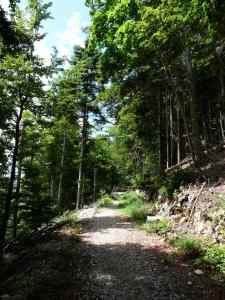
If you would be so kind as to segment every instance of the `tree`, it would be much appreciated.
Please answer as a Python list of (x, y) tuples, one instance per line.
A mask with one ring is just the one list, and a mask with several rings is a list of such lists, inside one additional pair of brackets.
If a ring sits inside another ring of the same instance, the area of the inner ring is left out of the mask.
[[(33, 55), (34, 42), (40, 38), (38, 31), (41, 25), (42, 20), (49, 16), (47, 10), (49, 6), (45, 4), (42, 6), (37, 0), (28, 1), (28, 7), (30, 14), (30, 19), (27, 25), (30, 37), (32, 43), (25, 46), (22, 52), (14, 56), (6, 55), (2, 60), (0, 67), (1, 77), (3, 90), (2, 93), (5, 101), (9, 102), (13, 108), (13, 112), (11, 116), (12, 124), (14, 128), (14, 132), (13, 136), (14, 142), (12, 153), (11, 166), (8, 190), (5, 202), (4, 215), (3, 213), (2, 228), (0, 238), (1, 248), (4, 243), (8, 221), (9, 221), (11, 204), (13, 196), (13, 188), (15, 179), (16, 169), (21, 133), (21, 121), (25, 110), (31, 110), (35, 104), (35, 99), (42, 97), (43, 93), (42, 89), (43, 85), (41, 78), (46, 72), (46, 68), (44, 68), (39, 59)], [(19, 24), (25, 28), (25, 20), (23, 20), (23, 25)], [(19, 21), (21, 24), (22, 20), (20, 17)]]

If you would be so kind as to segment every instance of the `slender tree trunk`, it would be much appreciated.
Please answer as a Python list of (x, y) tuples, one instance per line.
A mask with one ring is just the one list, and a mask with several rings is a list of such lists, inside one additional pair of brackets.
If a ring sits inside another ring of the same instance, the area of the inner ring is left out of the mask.
[(16, 118), (15, 135), (15, 141), (13, 151), (12, 161), (10, 175), (9, 181), (8, 190), (6, 198), (5, 203), (3, 218), (0, 235), (0, 245), (1, 249), (2, 249), (4, 245), (7, 228), (8, 223), (10, 215), (11, 205), (12, 200), (13, 196), (13, 188), (15, 179), (15, 175), (17, 159), (19, 147), (20, 135), (20, 125), (23, 113), (23, 105), (21, 105), (19, 113)]
[(167, 97), (166, 102), (166, 142), (167, 156), (167, 160), (166, 164), (167, 166), (167, 170), (170, 166), (170, 131), (169, 114), (168, 109), (169, 111), (168, 106), (169, 106), (168, 103), (169, 99)]
[(194, 157), (195, 166), (196, 164), (197, 166), (200, 161), (202, 156), (201, 147), (200, 129), (199, 122), (199, 102), (197, 97), (196, 88), (196, 82), (193, 70), (192, 62), (192, 58), (191, 51), (187, 48), (186, 55), (186, 62), (188, 75), (191, 86), (191, 93), (190, 110), (191, 114), (192, 132), (193, 149), (195, 158)]
[(63, 140), (62, 151), (60, 167), (60, 171), (59, 182), (58, 189), (57, 202), (59, 209), (61, 205), (61, 203), (62, 188), (64, 165), (65, 156), (66, 142), (66, 131), (64, 128)]
[(83, 120), (81, 135), (80, 154), (80, 161), (78, 179), (77, 190), (76, 209), (79, 209), (81, 198), (82, 189), (83, 175), (84, 156), (86, 140), (87, 120), (88, 115), (87, 108), (87, 104), (85, 103), (83, 107), (82, 115), (83, 113), (82, 122)]
[(94, 175), (93, 180), (93, 202), (96, 202), (97, 199), (96, 198), (97, 184), (97, 168), (94, 168), (93, 175)]
[(220, 90), (220, 105), (219, 120), (221, 133), (222, 141), (225, 142), (224, 122), (224, 107), (225, 95), (224, 76), (224, 63), (222, 57), (223, 50), (225, 45), (224, 44), (216, 49), (219, 65), (219, 72)]
[(163, 108), (163, 96), (161, 95), (159, 102), (159, 116), (160, 140), (160, 174), (162, 177), (165, 173), (166, 165), (166, 144), (166, 138), (165, 119), (165, 111)]
[(179, 105), (177, 108), (177, 163), (180, 164), (181, 160), (181, 140), (182, 136), (181, 131), (181, 127), (180, 112)]
[(20, 159), (18, 163), (18, 169), (17, 180), (16, 189), (15, 198), (13, 214), (13, 229), (12, 236), (13, 234), (13, 239), (16, 239), (17, 235), (17, 231), (18, 217), (18, 211), (20, 195), (21, 180), (22, 170), (22, 159)]
[(173, 133), (173, 115), (172, 102), (172, 98), (170, 94), (169, 100), (170, 98), (169, 103), (169, 108), (170, 124), (170, 156), (171, 166), (173, 166), (173, 162), (174, 150), (174, 143), (173, 138), (174, 134)]
[(55, 176), (51, 175), (49, 187), (49, 191), (51, 199), (54, 199), (54, 177)]

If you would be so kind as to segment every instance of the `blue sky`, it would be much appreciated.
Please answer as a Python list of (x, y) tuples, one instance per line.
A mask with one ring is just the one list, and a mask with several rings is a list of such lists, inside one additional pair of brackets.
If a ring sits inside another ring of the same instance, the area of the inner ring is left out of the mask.
[[(44, 26), (43, 31), (47, 33), (47, 35), (44, 40), (36, 44), (36, 52), (48, 61), (50, 57), (51, 50), (53, 46), (56, 46), (61, 56), (69, 57), (74, 45), (84, 45), (85, 36), (82, 31), (82, 28), (88, 25), (90, 20), (88, 10), (85, 4), (85, 0), (52, 0), (53, 4), (50, 10), (53, 18), (43, 23)], [(8, 7), (8, 0), (0, 0), (0, 2), (4, 7)], [(22, 3), (26, 2), (25, 0), (21, 0)]]
[(85, 36), (81, 29), (89, 24), (89, 17), (88, 10), (84, 3), (86, 0), (52, 0), (53, 4), (51, 8), (51, 13), (53, 18), (44, 23), (44, 31), (48, 33), (45, 39), (38, 48), (43, 53), (53, 46), (56, 46), (58, 49), (60, 54), (68, 56), (71, 52), (74, 45), (84, 45)]

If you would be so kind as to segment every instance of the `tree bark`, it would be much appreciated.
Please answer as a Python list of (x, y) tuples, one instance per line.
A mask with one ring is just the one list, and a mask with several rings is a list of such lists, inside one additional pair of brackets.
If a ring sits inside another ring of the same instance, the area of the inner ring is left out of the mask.
[(57, 202), (59, 209), (61, 205), (62, 186), (63, 178), (64, 161), (65, 159), (66, 140), (66, 131), (64, 128), (63, 140), (62, 151), (60, 167), (60, 171), (59, 182), (58, 189)]
[(222, 54), (225, 46), (224, 42), (221, 46), (216, 48), (216, 51), (219, 64), (219, 73), (220, 91), (220, 105), (219, 120), (221, 133), (222, 141), (225, 142), (224, 123), (224, 106), (225, 96), (224, 77), (224, 71), (223, 66), (224, 68), (224, 63), (222, 58)]
[(16, 239), (17, 235), (17, 231), (18, 217), (18, 211), (20, 195), (21, 180), (22, 170), (22, 159), (20, 159), (18, 165), (17, 183), (16, 188), (15, 198), (13, 214), (13, 229), (12, 236), (13, 234), (13, 239)]
[(13, 189), (15, 178), (15, 174), (19, 147), (20, 135), (20, 125), (23, 113), (23, 104), (21, 104), (19, 113), (16, 117), (15, 136), (15, 141), (13, 150), (12, 163), (11, 168), (9, 181), (8, 190), (6, 198), (5, 203), (3, 218), (0, 235), (0, 248), (2, 249), (4, 245), (7, 228), (8, 223), (10, 215), (11, 205), (12, 200), (13, 196)]
[(84, 154), (85, 150), (86, 141), (87, 119), (88, 115), (87, 108), (87, 104), (86, 102), (83, 106), (82, 113), (83, 114), (82, 121), (83, 121), (81, 133), (80, 153), (80, 161), (78, 179), (77, 190), (76, 209), (79, 209), (81, 198), (82, 189), (83, 175)]
[(197, 97), (196, 88), (196, 82), (193, 70), (192, 59), (192, 55), (190, 49), (186, 49), (186, 61), (187, 71), (191, 87), (191, 93), (190, 110), (191, 114), (192, 132), (192, 142), (193, 146), (194, 162), (197, 166), (200, 161), (202, 156), (201, 147), (200, 129), (199, 122), (199, 102)]
[(159, 102), (159, 115), (160, 141), (160, 175), (163, 176), (165, 175), (166, 164), (167, 160), (166, 145), (166, 138), (165, 119), (165, 111), (163, 108), (163, 96), (161, 95)]
[(180, 164), (181, 160), (181, 141), (182, 137), (181, 130), (181, 126), (180, 113), (180, 109), (178, 104), (177, 109), (177, 164)]
[(93, 180), (93, 202), (96, 202), (97, 199), (96, 198), (97, 184), (97, 168), (94, 168), (93, 175), (94, 175)]

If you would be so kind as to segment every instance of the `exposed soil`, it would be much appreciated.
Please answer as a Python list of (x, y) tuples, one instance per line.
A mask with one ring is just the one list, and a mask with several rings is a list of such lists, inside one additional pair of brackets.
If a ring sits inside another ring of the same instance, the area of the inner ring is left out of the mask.
[(84, 210), (80, 216), (82, 231), (80, 235), (75, 228), (63, 227), (53, 232), (45, 239), (23, 250), (19, 257), (12, 262), (7, 267), (1, 268), (1, 274), (0, 299), (29, 300), (53, 300), (118, 299), (130, 300), (134, 299), (175, 300), (201, 300), (225, 300), (225, 289), (204, 275), (195, 275), (190, 267), (174, 257), (171, 248), (157, 236), (147, 234), (139, 229), (122, 215), (116, 208), (105, 208), (94, 214), (94, 209)]
[(225, 294), (224, 289), (203, 275), (199, 276), (194, 274), (191, 268), (172, 256), (172, 249), (157, 236), (147, 234), (136, 227), (122, 216), (118, 210), (106, 208), (98, 212), (84, 228), (84, 232), (81, 236), (84, 243), (85, 251), (91, 258), (91, 266), (89, 270), (89, 294), (89, 299), (144, 299), (167, 300), (184, 299), (188, 300), (195, 299), (212, 300), (216, 299), (220, 300), (225, 299)]

